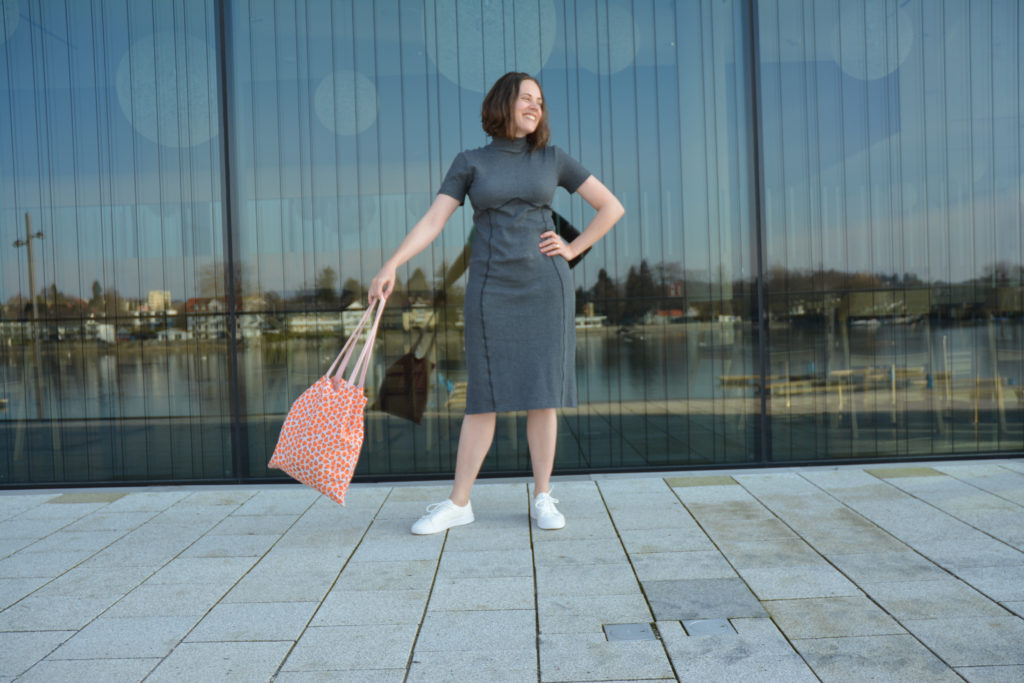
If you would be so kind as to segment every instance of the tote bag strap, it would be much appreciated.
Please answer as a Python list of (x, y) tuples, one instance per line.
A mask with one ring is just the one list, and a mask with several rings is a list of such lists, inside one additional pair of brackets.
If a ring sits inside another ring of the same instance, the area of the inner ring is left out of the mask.
[[(378, 306), (378, 315), (377, 319), (379, 324), (380, 314), (383, 312), (385, 300), (381, 299), (372, 300), (360, 320), (354, 328), (342, 349), (327, 371), (326, 376), (335, 375), (335, 370), (337, 370), (336, 377), (340, 379), (348, 365), (354, 352), (358, 341), (373, 311), (375, 306)], [(374, 328), (376, 331), (376, 324)]]
[[(380, 323), (385, 306), (386, 300), (380, 298), (374, 322), (362, 351), (359, 356), (353, 369), (348, 382), (360, 388), (364, 386), (365, 379), (370, 362), (370, 358), (374, 345)], [(358, 383), (355, 381), (358, 373)]]

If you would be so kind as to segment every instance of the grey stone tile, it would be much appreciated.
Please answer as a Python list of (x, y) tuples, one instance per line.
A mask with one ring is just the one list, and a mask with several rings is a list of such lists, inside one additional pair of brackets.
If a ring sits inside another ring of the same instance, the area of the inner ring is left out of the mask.
[(737, 574), (719, 551), (689, 551), (642, 554), (631, 554), (631, 559), (637, 575), (641, 581), (658, 580), (671, 580), (736, 578)]
[[(450, 484), (437, 485), (395, 486), (388, 497), (386, 505), (393, 502), (415, 502), (421, 504), (421, 508), (432, 503), (442, 501), (450, 495), (452, 488)], [(472, 496), (482, 496), (483, 485), (474, 486)], [(521, 486), (513, 485), (519, 492), (524, 501), (526, 497), (525, 489)]]
[(162, 566), (175, 558), (191, 544), (192, 540), (170, 539), (157, 543), (146, 541), (123, 538), (85, 561), (81, 566), (93, 568), (108, 567), (108, 568)]
[(186, 491), (166, 491), (144, 490), (142, 491), (134, 491), (107, 506), (103, 512), (157, 512), (167, 509), (192, 494)]
[(447, 652), (473, 650), (528, 650), (536, 646), (536, 634), (535, 611), (529, 610), (446, 612), (428, 612), (422, 624), (416, 646), (416, 653), (431, 651)]
[(1001, 607), (967, 585), (954, 579), (937, 581), (873, 583), (866, 583), (861, 586), (879, 605), (898, 619), (931, 619), (951, 617), (964, 617), (987, 616), (1000, 617), (1006, 614)]
[(106, 683), (135, 683), (142, 680), (161, 662), (161, 658), (136, 658), (130, 659), (62, 660), (45, 660), (38, 663), (23, 676), (18, 679), (19, 683), (54, 683), (58, 681), (102, 681)]
[[(438, 564), (436, 560), (426, 560), (366, 562), (358, 562), (354, 560), (346, 564), (335, 586), (335, 590), (358, 591), (393, 590), (429, 590), (434, 579)], [(445, 558), (452, 554), (447, 551), (443, 554)]]
[(302, 486), (301, 488), (265, 490), (259, 492), (248, 500), (233, 513), (237, 515), (301, 515), (320, 497), (320, 493)]
[(570, 540), (558, 543), (540, 543), (534, 545), (534, 565), (539, 566), (587, 564), (615, 564), (625, 562), (627, 557), (621, 543), (616, 540)]
[(538, 619), (541, 633), (601, 633), (603, 625), (623, 623), (647, 623), (654, 619), (642, 594), (637, 590), (634, 594), (597, 596), (585, 595), (563, 596), (538, 596)]
[(388, 669), (359, 669), (312, 671), (280, 671), (274, 679), (275, 683), (403, 683), (406, 676), (406, 668)]
[(32, 538), (8, 538), (0, 536), (0, 558), (4, 558), (22, 549), (34, 544), (42, 542)]
[(887, 614), (866, 597), (832, 597), (804, 599), (769, 601), (763, 605), (782, 631), (791, 639), (809, 638), (904, 634), (905, 630)]
[(79, 552), (83, 551), (91, 553), (97, 552), (122, 536), (124, 532), (106, 530), (104, 531), (58, 531), (36, 542), (25, 548), (25, 552), (61, 552), (68, 551)]
[(79, 630), (103, 612), (115, 601), (118, 597), (70, 599), (66, 596), (40, 596), (30, 595), (0, 613), (0, 632), (11, 631)]
[(76, 633), (72, 631), (26, 631), (24, 632), (5, 632), (0, 637), (0, 676), (7, 677), (15, 677), (24, 672)]
[(80, 563), (91, 555), (91, 551), (81, 551), (27, 552), (23, 550), (0, 561), (0, 576), (7, 578), (27, 578), (40, 577), (53, 578), (58, 576)]
[(267, 602), (263, 603), (224, 603), (216, 605), (195, 627), (188, 635), (185, 642), (220, 641), (296, 641), (319, 605), (313, 602), (295, 602), (277, 603)]
[(990, 598), (999, 602), (1014, 601), (1024, 601), (1024, 564), (1016, 566), (963, 568), (957, 571), (957, 575)]
[(0, 578), (0, 610), (2, 610), (32, 593), (51, 580), (44, 577), (30, 577), (28, 578)]
[(109, 503), (88, 503), (84, 502), (74, 503), (59, 503), (63, 499), (68, 500), (65, 496), (72, 496), (81, 494), (63, 494), (50, 499), (41, 505), (35, 506), (18, 515), (18, 519), (50, 519), (61, 520), (68, 523), (104, 508)]
[(643, 581), (643, 587), (656, 619), (660, 621), (699, 619), (712, 619), (765, 616), (766, 612), (741, 579), (705, 579), (701, 580), (667, 581)]
[(956, 538), (954, 543), (951, 538), (922, 542), (915, 542), (911, 544), (916, 550), (938, 564), (954, 572), (970, 567), (1019, 566), (1024, 562), (1024, 553), (989, 537), (979, 534), (968, 537)]
[(366, 624), (371, 625), (394, 624), (418, 624), (423, 617), (430, 594), (427, 590), (346, 591), (334, 589), (327, 595), (312, 622), (312, 626), (334, 626)]
[[(520, 513), (491, 516), (474, 508), (476, 523), (451, 529), (447, 533), (445, 544), (445, 551), (453, 550), (458, 551), (501, 550), (509, 549), (516, 550), (529, 549), (531, 545), (531, 522), (526, 508)], [(409, 520), (410, 525), (415, 520)]]
[(598, 541), (602, 540), (619, 542), (616, 530), (611, 521), (606, 515), (584, 517), (572, 516), (572, 511), (559, 504), (559, 508), (567, 518), (566, 526), (562, 529), (548, 532), (534, 527), (533, 541), (535, 545), (542, 543), (563, 543), (567, 541), (581, 541), (585, 540)]
[(617, 564), (536, 566), (536, 583), (538, 595), (556, 596), (577, 595), (627, 595), (639, 592), (640, 588), (631, 565), (625, 563)]
[(701, 516), (700, 518), (705, 530), (715, 542), (767, 540), (778, 539), (793, 539), (797, 538), (796, 534), (779, 520), (772, 518), (749, 520), (730, 518), (707, 517)]
[(596, 475), (595, 480), (600, 491), (605, 498), (629, 495), (654, 496), (673, 495), (671, 488), (663, 478), (645, 475), (627, 476)]
[(903, 625), (929, 648), (953, 667), (1003, 665), (1024, 665), (1024, 619), (1010, 615), (994, 617), (973, 617), (930, 619), (903, 619)]
[(452, 551), (446, 549), (441, 558), (437, 573), (439, 578), (491, 578), (533, 576), (533, 554), (528, 550)]
[(429, 605), (429, 610), (463, 611), (535, 609), (534, 581), (533, 576), (523, 577), (477, 578), (443, 579), (439, 577), (435, 582)]
[(794, 599), (801, 598), (841, 596), (860, 596), (863, 592), (839, 572), (827, 564), (808, 566), (792, 566), (777, 568), (758, 568), (740, 569), (739, 573), (757, 596), (762, 600)]
[[(445, 534), (438, 534), (430, 536), (415, 536), (410, 533), (401, 539), (380, 539), (368, 538), (360, 544), (353, 555), (352, 559), (359, 562), (413, 560), (438, 560), (440, 556)], [(448, 535), (452, 535), (457, 530), (449, 530)]]
[(62, 520), (46, 519), (33, 519), (13, 518), (0, 522), (0, 537), (7, 539), (24, 539), (30, 542), (34, 542), (60, 530), (64, 528), (72, 528), (66, 526), (66, 522)]
[(197, 617), (174, 617), (99, 618), (92, 622), (50, 655), (50, 659), (107, 659), (163, 657), (169, 653), (197, 621)]
[(722, 541), (719, 545), (721, 551), (733, 565), (740, 569), (803, 566), (813, 565), (818, 563), (825, 564), (820, 554), (799, 538), (784, 538), (782, 539), (755, 541)]
[(1024, 617), (1024, 601), (1017, 602), (1016, 600), (1012, 602), (1006, 602), (1002, 603), (1004, 607), (1013, 612), (1019, 616)]
[(620, 535), (623, 543), (629, 553), (651, 553), (693, 551), (716, 551), (715, 546), (695, 523), (691, 528), (662, 528), (634, 530), (620, 530)]
[(221, 521), (209, 531), (209, 536), (230, 535), (272, 535), (280, 537), (297, 521), (298, 515), (230, 515)]
[(657, 626), (665, 647), (674, 665), (678, 680), (699, 682), (712, 681), (780, 681), (810, 682), (818, 680), (768, 619), (738, 619), (733, 622), (738, 631), (727, 635), (687, 636), (678, 622), (658, 622)]
[(804, 639), (791, 642), (822, 681), (856, 681), (866, 680), (889, 681), (895, 680), (918, 681), (959, 681), (959, 676), (910, 635)]
[(607, 641), (602, 633), (563, 633), (559, 634), (542, 634), (539, 641), (541, 682), (598, 680), (610, 678), (635, 679), (673, 677), (672, 669), (661, 643), (656, 641)]
[[(745, 502), (749, 502), (754, 500), (748, 491), (736, 484), (727, 484), (711, 486), (672, 486), (673, 490), (682, 502), (688, 506), (692, 504), (714, 504)], [(672, 480), (667, 480), (670, 485)]]
[(246, 683), (259, 680), (270, 680), (280, 663), (287, 655), (292, 642), (257, 642), (184, 643), (176, 648), (145, 680), (155, 683), (165, 682), (176, 683), (183, 681), (209, 681)]
[(234, 535), (208, 535), (198, 540), (183, 553), (181, 557), (258, 557), (264, 555), (271, 546), (278, 540), (279, 536), (275, 534), (236, 534)]
[(304, 671), (317, 672), (375, 668), (386, 669), (405, 668), (416, 637), (417, 624), (386, 625), (370, 625), (311, 627), (306, 630), (282, 666), (282, 671)]
[(439, 681), (498, 681), (536, 683), (538, 670), (536, 647), (524, 650), (486, 650), (468, 651), (462, 650), (449, 652), (439, 651), (416, 651), (406, 680), (410, 682), (435, 683)]
[(225, 558), (179, 557), (166, 564), (148, 578), (147, 583), (154, 584), (211, 584), (231, 586), (243, 576), (257, 562), (254, 557)]
[(1024, 666), (990, 666), (968, 667), (960, 667), (955, 670), (970, 683), (1018, 683), (1024, 679)]
[(174, 616), (200, 616), (205, 614), (223, 595), (227, 588), (213, 584), (151, 584), (147, 582), (134, 589), (115, 604), (104, 614), (104, 618)]
[(236, 508), (242, 505), (248, 500), (257, 494), (255, 490), (237, 487), (231, 488), (217, 488), (192, 492), (184, 501), (188, 504), (202, 506), (214, 506), (221, 505)]
[(127, 532), (140, 526), (155, 516), (158, 512), (152, 511), (137, 511), (121, 512), (109, 511), (109, 507), (103, 511), (91, 514), (64, 528), (63, 531), (70, 532), (101, 531), (116, 531)]
[(644, 507), (612, 509), (611, 519), (618, 530), (633, 530), (675, 528), (688, 528), (694, 525), (693, 518), (683, 505), (676, 503), (660, 503), (656, 505)]
[(224, 596), (223, 601), (233, 603), (284, 602), (320, 602), (334, 583), (338, 573), (338, 568), (322, 567), (290, 570), (272, 565), (255, 567), (245, 576)]
[(948, 572), (927, 559), (914, 552), (885, 552), (879, 553), (845, 554), (829, 554), (828, 559), (841, 571), (856, 583), (936, 580), (949, 578)]

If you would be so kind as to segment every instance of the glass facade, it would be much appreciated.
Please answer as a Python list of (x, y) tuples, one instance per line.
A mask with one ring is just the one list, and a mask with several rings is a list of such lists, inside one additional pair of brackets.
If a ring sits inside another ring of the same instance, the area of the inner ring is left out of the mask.
[[(506, 70), (536, 73), (549, 106), (553, 139), (609, 186), (627, 207), (626, 217), (576, 268), (578, 408), (560, 411), (558, 472), (1003, 454), (1024, 452), (1024, 55), (1024, 0), (187, 0), (0, 0), (0, 486), (76, 483), (243, 480), (282, 476), (265, 468), (290, 402), (324, 372), (362, 310), (369, 280), (427, 207), (457, 152), (487, 143), (478, 121), (482, 94)], [(435, 242), (400, 271), (366, 385), (373, 405), (391, 367), (410, 351), (427, 358), (426, 404), (421, 424), (371, 407), (358, 478), (442, 476), (452, 471), (466, 382), (461, 316), (471, 212), (464, 207)], [(501, 415), (485, 474), (529, 471), (524, 414)], [(580, 198), (560, 193), (553, 208), (581, 228), (594, 213)]]

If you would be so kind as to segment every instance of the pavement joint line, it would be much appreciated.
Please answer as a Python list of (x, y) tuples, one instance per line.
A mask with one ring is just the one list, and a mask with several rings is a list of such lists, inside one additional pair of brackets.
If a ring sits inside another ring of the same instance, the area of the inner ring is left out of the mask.
[[(969, 486), (1019, 507), (1024, 508), (1024, 503), (1023, 503), (1007, 498), (996, 491), (992, 491), (977, 485), (976, 483), (960, 478), (953, 474), (949, 474), (949, 476), (962, 484)], [(1021, 473), (999, 465), (1003, 469), (1012, 474), (1021, 475)]]
[(541, 683), (543, 679), (541, 653), (541, 633), (539, 599), (539, 594), (534, 536), (535, 531), (532, 516), (532, 503), (529, 484), (524, 487), (527, 507), (527, 521), (529, 529), (531, 568), (533, 584), (535, 639), (535, 650), (537, 661), (537, 682)]
[[(640, 579), (633, 559), (625, 545), (611, 509), (608, 505), (605, 495), (598, 481), (594, 481), (594, 487), (601, 501), (610, 522), (615, 532), (621, 548), (629, 564), (638, 588), (643, 598), (653, 622), (657, 620), (643, 583)], [(665, 642), (660, 633), (655, 630), (657, 635), (657, 639), (661, 644), (663, 652), (675, 679), (679, 681), (679, 674)], [(662, 477), (661, 482), (668, 484)], [(669, 491), (673, 490), (669, 486)]]
[[(751, 496), (778, 518), (780, 522), (784, 524), (789, 528), (831, 566), (847, 580), (851, 582), (864, 596), (902, 628), (923, 647), (951, 670), (955, 671), (954, 667), (942, 657), (934, 649), (930, 647), (916, 634), (910, 629), (894, 614), (887, 609), (868, 591), (863, 588), (860, 583), (839, 568), (809, 540), (805, 538), (795, 529), (762, 501), (755, 493), (744, 487)], [(867, 518), (858, 511), (850, 507), (843, 501), (831, 495), (831, 492), (826, 491), (797, 473), (801, 479), (808, 482), (824, 494), (825, 497), (831, 498), (844, 508), (849, 510), (858, 517), (863, 519), (882, 531), (888, 533), (885, 529), (872, 520)], [(912, 546), (895, 537), (896, 538), (913, 550)], [(786, 641), (793, 642), (788, 637)], [(931, 562), (930, 558), (926, 558)]]
[[(285, 655), (274, 669), (271, 680), (275, 680), (280, 673), (282, 668), (294, 651), (301, 638), (308, 630), (325, 602), (326, 598), (335, 587), (344, 570), (348, 565), (362, 543), (383, 507), (392, 494), (394, 489), (390, 488), (387, 492), (360, 536), (359, 540), (354, 546), (341, 566), (324, 596), (319, 602), (300, 632), (291, 643)], [(312, 502), (294, 522), (289, 528), (289, 531), (299, 521), (321, 497), (315, 497)], [(232, 590), (242, 579), (241, 577), (232, 587)], [(252, 566), (243, 576), (243, 578), (252, 570)], [(282, 534), (277, 542), (286, 535)], [(253, 568), (259, 563), (253, 563)]]

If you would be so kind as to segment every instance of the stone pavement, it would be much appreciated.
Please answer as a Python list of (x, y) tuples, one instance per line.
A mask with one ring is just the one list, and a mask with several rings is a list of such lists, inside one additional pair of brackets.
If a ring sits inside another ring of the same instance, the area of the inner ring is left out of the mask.
[(354, 485), (345, 509), (298, 485), (7, 491), (0, 498), (0, 681), (582, 681), (615, 680), (776, 681), (1024, 681), (1024, 459), (939, 463), (556, 478), (553, 492), (569, 521), (565, 530), (544, 533), (528, 523), (529, 488), (523, 480), (481, 481), (473, 491), (477, 523), (431, 537), (413, 537), (407, 529), (428, 504), (447, 496), (448, 485)]

